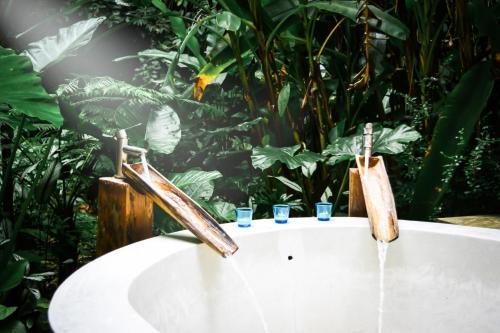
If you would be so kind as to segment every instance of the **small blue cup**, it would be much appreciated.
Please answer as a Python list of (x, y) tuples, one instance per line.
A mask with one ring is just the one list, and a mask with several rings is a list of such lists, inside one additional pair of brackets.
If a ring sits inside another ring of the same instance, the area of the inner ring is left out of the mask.
[(319, 222), (320, 221), (329, 221), (332, 213), (332, 203), (328, 203), (318, 202), (320, 203), (316, 203), (316, 216)]
[(244, 208), (236, 208), (236, 220), (238, 224), (239, 227), (250, 227), (251, 225), (252, 220), (253, 210), (254, 209), (246, 207)]
[(289, 205), (285, 204), (275, 204), (277, 205), (273, 205), (273, 211), (275, 223), (282, 224), (288, 223), (287, 222), (289, 217), (290, 207)]

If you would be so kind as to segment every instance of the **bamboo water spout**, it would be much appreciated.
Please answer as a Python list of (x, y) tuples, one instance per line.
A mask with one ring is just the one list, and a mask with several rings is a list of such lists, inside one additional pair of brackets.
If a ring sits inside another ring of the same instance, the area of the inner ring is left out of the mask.
[[(361, 183), (364, 203), (370, 224), (373, 237), (377, 240), (388, 243), (396, 239), (399, 235), (398, 221), (393, 193), (391, 187), (382, 156), (371, 156), (373, 139), (372, 127), (369, 122), (364, 129), (364, 156), (356, 156), (357, 172), (352, 172), (350, 177), (359, 177), (359, 181), (355, 180), (350, 181), (351, 184), (357, 184)], [(350, 198), (350, 203), (358, 207), (361, 205)], [(350, 188), (350, 193), (356, 193), (355, 189)]]
[(231, 238), (209, 214), (186, 194), (174, 185), (164, 177), (155, 169), (148, 164), (149, 172), (149, 177), (145, 175), (144, 167), (142, 163), (132, 164), (123, 163), (123, 172), (125, 177), (135, 190), (142, 193), (149, 198), (178, 222), (189, 230), (199, 239), (225, 257), (232, 255), (238, 250), (238, 246)]
[[(123, 177), (132, 187), (136, 191), (146, 198), (151, 200), (166, 212), (179, 223), (193, 233), (197, 238), (205, 243), (224, 257), (234, 254), (238, 249), (238, 247), (228, 234), (223, 230), (215, 219), (187, 195), (164, 177), (155, 169), (146, 162), (145, 155), (147, 151), (145, 149), (128, 145), (127, 138), (125, 131), (121, 131), (117, 133), (118, 145), (118, 150), (116, 162), (116, 167), (117, 173), (114, 177)], [(141, 163), (132, 164), (128, 164), (127, 159), (127, 155), (129, 155), (141, 157)]]

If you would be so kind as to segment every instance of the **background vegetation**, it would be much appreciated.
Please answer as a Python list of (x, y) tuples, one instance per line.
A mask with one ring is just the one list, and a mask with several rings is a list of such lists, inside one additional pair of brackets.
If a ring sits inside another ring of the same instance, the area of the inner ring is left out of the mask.
[[(400, 217), (431, 220), (439, 216), (497, 213), (500, 193), (499, 136), (500, 2), (479, 0), (366, 1), (232, 0), (172, 1), (151, 0), (1, 1), (0, 6), (0, 111), (1, 152), (0, 297), (0, 332), (48, 331), (46, 312), (49, 297), (63, 279), (94, 255), (97, 178), (113, 174), (114, 132), (125, 127), (133, 144), (149, 148), (148, 161), (199, 202), (220, 221), (231, 221), (235, 206), (254, 206), (256, 218), (269, 216), (273, 203), (289, 203), (297, 216), (312, 214), (313, 204), (321, 200), (334, 202), (336, 215), (347, 214), (347, 171), (361, 147), (360, 127), (367, 121), (376, 123), (375, 150), (386, 157)], [(157, 229), (170, 232), (179, 228), (160, 211), (154, 213)]]

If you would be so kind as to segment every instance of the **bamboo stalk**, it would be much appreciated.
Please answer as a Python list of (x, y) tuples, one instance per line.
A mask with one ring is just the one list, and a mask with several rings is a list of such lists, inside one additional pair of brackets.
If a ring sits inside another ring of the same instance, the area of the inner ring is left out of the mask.
[(367, 170), (365, 169), (363, 156), (357, 156), (356, 161), (362, 186), (364, 201), (365, 199), (366, 209), (372, 232), (373, 237), (377, 240), (385, 242), (390, 242), (396, 239), (399, 234), (398, 222), (393, 193), (391, 187), (382, 157), (378, 156), (369, 158), (369, 164)]

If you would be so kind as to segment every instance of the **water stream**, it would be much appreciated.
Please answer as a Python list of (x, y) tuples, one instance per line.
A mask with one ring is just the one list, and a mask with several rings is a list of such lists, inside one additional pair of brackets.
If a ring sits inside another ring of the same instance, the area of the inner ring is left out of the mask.
[(144, 179), (145, 177), (147, 181), (151, 181), (148, 165), (146, 158), (146, 156), (144, 153), (140, 155), (141, 162), (143, 167), (143, 173)]
[(378, 318), (378, 333), (382, 333), (383, 323), (383, 311), (385, 291), (384, 289), (385, 265), (389, 243), (381, 241), (377, 241), (378, 252), (379, 266), (379, 295)]
[(262, 308), (254, 292), (245, 276), (237, 264), (232, 257), (225, 258), (230, 264), (239, 277), (243, 283), (250, 296), (250, 298), (262, 324), (263, 332), (269, 333), (268, 326), (263, 313)]

